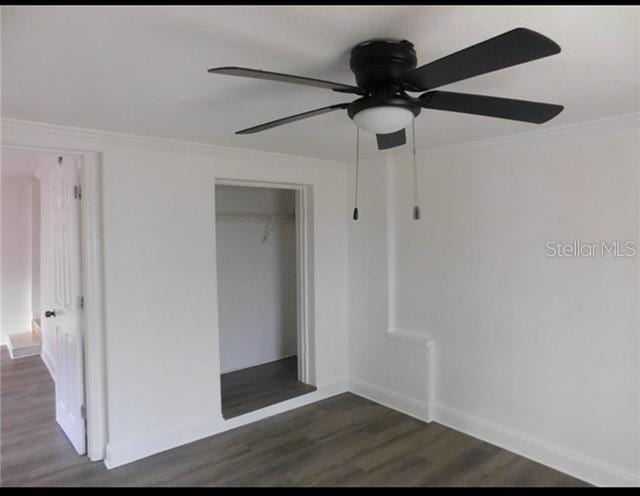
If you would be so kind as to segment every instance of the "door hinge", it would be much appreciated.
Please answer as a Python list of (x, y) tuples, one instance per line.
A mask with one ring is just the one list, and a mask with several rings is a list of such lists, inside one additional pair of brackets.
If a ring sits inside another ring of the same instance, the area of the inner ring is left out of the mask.
[(81, 189), (79, 185), (75, 185), (73, 189), (73, 195), (75, 199), (80, 199), (81, 197)]
[(81, 296), (79, 298), (79, 308), (82, 309), (84, 308), (84, 298), (85, 297)]
[(86, 405), (82, 404), (80, 408), (81, 418), (86, 418)]

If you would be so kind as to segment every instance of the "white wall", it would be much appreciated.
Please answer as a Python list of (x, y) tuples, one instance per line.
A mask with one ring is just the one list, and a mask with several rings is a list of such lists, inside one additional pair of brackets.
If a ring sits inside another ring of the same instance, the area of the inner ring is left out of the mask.
[[(119, 135), (4, 120), (3, 141), (9, 144), (61, 149), (96, 151), (102, 153), (107, 380), (108, 398), (108, 464), (114, 466), (236, 426), (245, 420), (240, 417), (226, 421), (221, 416), (219, 344), (213, 211), (215, 180), (221, 178), (309, 185), (313, 202), (312, 253), (315, 292), (311, 296), (311, 316), (316, 354), (315, 371), (317, 391), (292, 402), (308, 401), (345, 390), (347, 377), (347, 241), (346, 171), (344, 165), (302, 158)], [(254, 412), (251, 420), (267, 413)], [(278, 408), (269, 408), (268, 413), (276, 413)]]
[(33, 186), (36, 180), (29, 177), (2, 177), (2, 341), (6, 342), (7, 335), (20, 332), (25, 332), (31, 330), (32, 308), (32, 221), (33, 217), (32, 200)]
[(34, 178), (31, 185), (31, 258), (31, 313), (33, 319), (40, 318), (41, 310), (40, 297), (41, 299), (40, 280), (41, 273), (40, 268), (40, 260), (41, 218), (41, 198), (40, 181)]
[[(274, 229), (264, 242), (263, 238), (270, 223), (269, 219), (249, 218), (240, 221), (223, 217), (216, 219), (216, 256), (217, 262), (221, 368), (222, 373), (253, 366), (295, 355), (297, 351), (296, 270), (296, 241), (294, 220), (276, 223)], [(216, 186), (215, 203), (217, 213), (293, 214), (295, 210), (295, 191), (282, 189)]]
[[(393, 314), (395, 309), (393, 288), (389, 287), (393, 273), (387, 274), (387, 260), (392, 250), (386, 241), (393, 230), (387, 221), (387, 153), (381, 153), (361, 161), (359, 177), (359, 221), (350, 221), (349, 260), (349, 342), (350, 346), (349, 365), (350, 386), (353, 391), (378, 402), (425, 420), (429, 419), (428, 404), (430, 392), (427, 369), (427, 352), (424, 341), (415, 338), (408, 332), (399, 328)], [(352, 199), (354, 190), (354, 168), (351, 167), (349, 190)]]
[[(638, 258), (546, 258), (546, 240), (639, 240), (639, 132), (637, 115), (487, 143), (419, 153), (419, 170), (423, 220), (411, 220), (411, 156), (399, 156), (388, 165), (394, 211), (392, 228), (395, 253), (390, 277), (394, 278), (397, 326), (431, 336), (435, 352), (435, 419), (598, 484), (637, 484), (639, 473), (639, 325)], [(386, 273), (366, 268), (386, 265), (380, 249), (382, 216), (367, 217), (368, 207), (362, 206), (361, 222), (352, 224), (350, 375), (395, 391), (399, 397), (425, 397), (412, 390), (410, 376), (423, 377), (428, 365), (424, 359), (410, 371), (397, 343), (383, 340), (379, 306), (383, 303)], [(367, 362), (366, 354), (388, 357), (383, 368), (396, 377), (390, 378)], [(383, 193), (378, 183), (361, 188), (360, 198), (379, 198)], [(370, 302), (362, 300), (363, 277), (368, 280)], [(367, 245), (377, 248), (364, 252), (359, 249)], [(353, 255), (355, 245), (360, 261)]]

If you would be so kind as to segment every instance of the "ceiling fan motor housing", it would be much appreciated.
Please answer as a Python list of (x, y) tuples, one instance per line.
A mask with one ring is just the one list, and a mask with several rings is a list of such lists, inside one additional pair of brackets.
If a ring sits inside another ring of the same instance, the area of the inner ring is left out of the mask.
[(421, 107), (417, 101), (405, 93), (402, 83), (405, 73), (417, 66), (417, 57), (412, 43), (406, 40), (371, 40), (361, 43), (352, 49), (350, 61), (350, 66), (355, 75), (357, 85), (365, 90), (367, 95), (352, 102), (348, 108), (348, 116), (353, 119), (354, 115), (368, 108), (386, 106), (400, 107), (409, 110), (416, 116), (420, 113)]
[(412, 43), (406, 40), (370, 40), (359, 44), (351, 50), (350, 67), (355, 75), (357, 85), (366, 90), (373, 90), (379, 86), (400, 85), (404, 75), (408, 71), (415, 68), (417, 64), (417, 57)]

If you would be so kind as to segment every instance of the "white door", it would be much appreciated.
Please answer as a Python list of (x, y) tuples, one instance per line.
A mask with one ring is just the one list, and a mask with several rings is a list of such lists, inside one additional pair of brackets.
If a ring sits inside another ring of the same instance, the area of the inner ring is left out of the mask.
[(44, 183), (48, 190), (48, 214), (45, 218), (48, 223), (49, 237), (48, 247), (49, 251), (48, 277), (50, 278), (48, 302), (52, 304), (45, 309), (44, 316), (49, 322), (47, 327), (53, 331), (55, 346), (55, 376), (56, 420), (80, 455), (86, 452), (86, 433), (84, 409), (84, 376), (82, 326), (80, 227), (79, 157), (66, 156), (57, 158), (56, 163), (51, 165)]

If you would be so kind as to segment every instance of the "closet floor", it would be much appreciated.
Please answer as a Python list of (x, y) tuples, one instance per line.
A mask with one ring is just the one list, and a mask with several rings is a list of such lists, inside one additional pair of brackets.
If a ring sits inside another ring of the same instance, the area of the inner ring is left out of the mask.
[(297, 381), (297, 358), (295, 356), (221, 375), (222, 399), (222, 412), (224, 417), (228, 419), (314, 391), (316, 387)]

